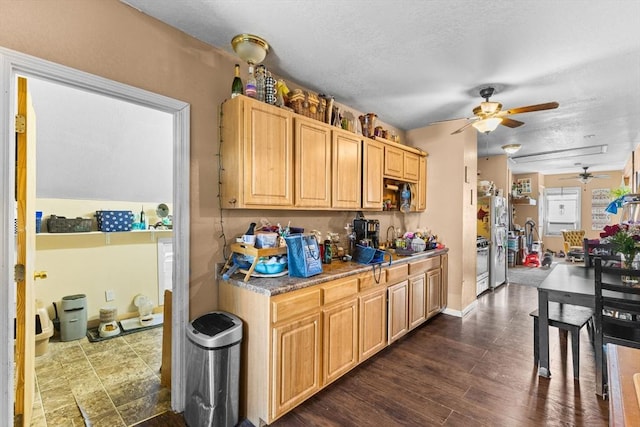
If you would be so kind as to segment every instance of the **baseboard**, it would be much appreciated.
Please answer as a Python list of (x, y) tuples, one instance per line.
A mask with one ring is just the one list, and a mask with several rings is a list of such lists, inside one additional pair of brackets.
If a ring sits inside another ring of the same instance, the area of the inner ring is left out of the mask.
[(456, 317), (460, 317), (461, 318), (467, 315), (467, 314), (475, 309), (478, 303), (477, 300), (475, 300), (471, 303), (461, 311), (459, 310), (454, 310), (447, 307), (442, 313)]

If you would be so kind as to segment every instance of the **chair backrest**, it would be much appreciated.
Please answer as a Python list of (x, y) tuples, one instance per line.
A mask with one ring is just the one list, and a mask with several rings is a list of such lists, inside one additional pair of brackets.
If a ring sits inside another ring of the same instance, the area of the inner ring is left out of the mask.
[[(603, 266), (602, 259), (595, 257), (595, 300), (596, 334), (602, 333), (602, 344), (611, 343), (629, 347), (640, 348), (640, 270), (632, 270), (615, 267), (609, 267)], [(623, 282), (624, 276), (630, 276), (639, 282), (634, 285)]]
[(583, 246), (583, 241), (585, 234), (585, 230), (566, 230), (562, 231), (563, 241), (569, 243), (569, 246)]
[(599, 239), (592, 240), (585, 238), (584, 240), (585, 264), (586, 267), (593, 267), (594, 263), (593, 260), (595, 257), (599, 257), (604, 261), (603, 266), (609, 265), (613, 261), (620, 263), (621, 257), (615, 250), (611, 243), (600, 243)]

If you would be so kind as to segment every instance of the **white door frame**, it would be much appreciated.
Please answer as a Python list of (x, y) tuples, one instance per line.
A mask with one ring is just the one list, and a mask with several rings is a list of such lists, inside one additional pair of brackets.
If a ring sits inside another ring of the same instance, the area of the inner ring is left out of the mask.
[(16, 113), (16, 76), (35, 77), (173, 114), (173, 233), (174, 256), (172, 311), (172, 333), (171, 406), (174, 411), (180, 412), (184, 411), (186, 370), (185, 351), (185, 335), (179, 332), (185, 331), (188, 319), (189, 267), (189, 216), (190, 104), (90, 74), (15, 51), (0, 47), (0, 255), (0, 317), (0, 377), (0, 415), (0, 425), (13, 425), (14, 407), (14, 356), (13, 333), (15, 313), (15, 291), (14, 281), (15, 247), (13, 199), (15, 192), (15, 131), (13, 118)]

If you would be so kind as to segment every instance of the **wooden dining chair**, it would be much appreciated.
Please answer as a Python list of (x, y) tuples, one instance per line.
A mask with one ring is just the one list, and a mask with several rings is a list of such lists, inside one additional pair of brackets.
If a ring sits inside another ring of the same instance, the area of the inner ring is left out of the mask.
[(640, 270), (632, 270), (615, 267), (604, 266), (601, 258), (595, 257), (595, 341), (596, 363), (596, 374), (601, 380), (603, 398), (607, 396), (607, 371), (606, 354), (603, 350), (603, 346), (608, 343), (629, 347), (640, 348), (640, 282), (635, 284), (623, 283), (622, 276), (634, 276), (640, 281)]

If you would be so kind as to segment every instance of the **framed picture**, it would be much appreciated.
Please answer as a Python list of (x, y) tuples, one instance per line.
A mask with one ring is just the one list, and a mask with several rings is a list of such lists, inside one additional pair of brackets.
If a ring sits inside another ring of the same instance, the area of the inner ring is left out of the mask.
[(519, 193), (523, 194), (527, 194), (532, 192), (531, 187), (531, 179), (529, 178), (525, 178), (523, 179), (518, 179), (517, 182), (517, 186)]

